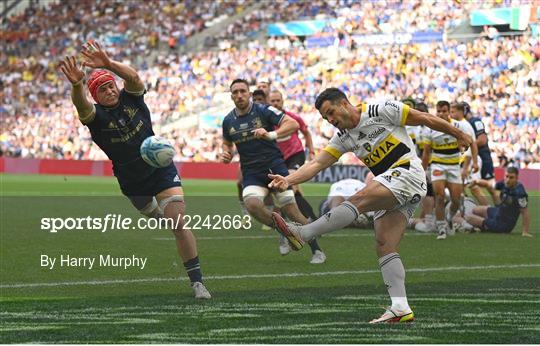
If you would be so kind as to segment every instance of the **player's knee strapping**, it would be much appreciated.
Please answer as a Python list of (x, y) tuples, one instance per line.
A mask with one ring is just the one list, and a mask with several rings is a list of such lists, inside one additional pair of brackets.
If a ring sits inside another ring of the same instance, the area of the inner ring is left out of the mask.
[(268, 196), (268, 189), (264, 187), (260, 186), (253, 185), (249, 185), (243, 189), (243, 193), (242, 194), (244, 201), (246, 201), (251, 198), (255, 198), (263, 202), (267, 194)]
[[(184, 199), (183, 195), (172, 195), (174, 196), (170, 196), (163, 199), (159, 202), (159, 206), (163, 211), (164, 212), (166, 208), (170, 203), (175, 202), (179, 202), (183, 203)], [(175, 229), (173, 229), (173, 232), (180, 232), (184, 230), (183, 225), (184, 225), (183, 220), (183, 215), (178, 215), (178, 222)]]
[(159, 206), (164, 212), (166, 208), (171, 202), (184, 202), (184, 196), (182, 195), (173, 195), (163, 199), (159, 202)]
[(155, 197), (153, 197), (151, 201), (144, 208), (139, 210), (140, 213), (148, 217), (155, 217), (155, 218), (159, 217), (163, 215), (163, 211), (159, 206), (157, 201)]
[(291, 190), (287, 190), (285, 191), (276, 193), (274, 199), (275, 197), (275, 203), (277, 207), (282, 207), (289, 204), (294, 203), (295, 203), (295, 199), (294, 192)]

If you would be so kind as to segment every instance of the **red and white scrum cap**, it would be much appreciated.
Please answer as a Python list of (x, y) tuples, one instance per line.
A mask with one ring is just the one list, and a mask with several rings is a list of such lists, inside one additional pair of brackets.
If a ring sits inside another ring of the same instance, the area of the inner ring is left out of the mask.
[(115, 82), (115, 78), (113, 74), (105, 70), (94, 70), (90, 75), (87, 82), (88, 87), (92, 97), (98, 104), (99, 102), (97, 95), (97, 91), (101, 86), (110, 82)]

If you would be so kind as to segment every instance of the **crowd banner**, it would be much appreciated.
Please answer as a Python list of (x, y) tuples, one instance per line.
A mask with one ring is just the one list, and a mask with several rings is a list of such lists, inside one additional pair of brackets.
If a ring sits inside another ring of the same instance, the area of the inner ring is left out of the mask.
[(269, 24), (267, 28), (267, 36), (308, 36), (313, 35), (322, 31), (326, 27), (331, 24), (334, 20), (329, 21), (325, 20), (308, 20), (304, 21), (293, 21), (285, 23), (277, 23)]
[[(65, 175), (112, 176), (113, 176), (111, 161), (70, 160), (30, 159), (0, 157), (0, 173), (19, 174), (42, 174)], [(225, 164), (214, 162), (175, 162), (182, 178), (193, 179), (207, 179), (236, 180), (239, 167), (238, 163)], [(353, 165), (333, 165), (317, 174), (311, 181), (315, 183), (333, 183), (345, 179), (357, 179), (364, 180), (369, 171), (365, 166)], [(526, 189), (540, 190), (540, 169), (520, 169), (519, 174), (519, 179), (524, 185)], [(495, 176), (497, 181), (504, 179), (504, 168), (495, 168)]]
[(394, 33), (384, 34), (375, 34), (355, 35), (351, 36), (357, 45), (399, 45), (415, 43), (420, 43), (439, 42), (443, 41), (443, 31), (419, 31), (417, 32)]

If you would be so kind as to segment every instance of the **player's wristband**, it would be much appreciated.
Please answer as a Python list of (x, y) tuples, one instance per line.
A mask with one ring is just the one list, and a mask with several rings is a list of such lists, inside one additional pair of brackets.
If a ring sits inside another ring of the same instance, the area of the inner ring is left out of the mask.
[(277, 139), (278, 136), (276, 131), (270, 131), (272, 132), (268, 132), (269, 137), (272, 141), (273, 140)]

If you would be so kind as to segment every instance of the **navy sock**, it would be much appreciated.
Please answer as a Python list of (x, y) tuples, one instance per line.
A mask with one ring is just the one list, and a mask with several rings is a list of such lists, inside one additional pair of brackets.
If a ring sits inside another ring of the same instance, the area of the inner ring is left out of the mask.
[(311, 219), (311, 222), (317, 219), (317, 218), (311, 206), (301, 193), (297, 191), (295, 194), (295, 200), (301, 212), (307, 219)]
[(322, 251), (318, 243), (315, 238), (311, 240), (308, 243), (311, 249), (312, 253), (313, 254), (314, 254), (316, 250)]
[(200, 268), (200, 264), (198, 256), (197, 256), (183, 263), (184, 266), (189, 277), (191, 282), (202, 282), (202, 273)]

